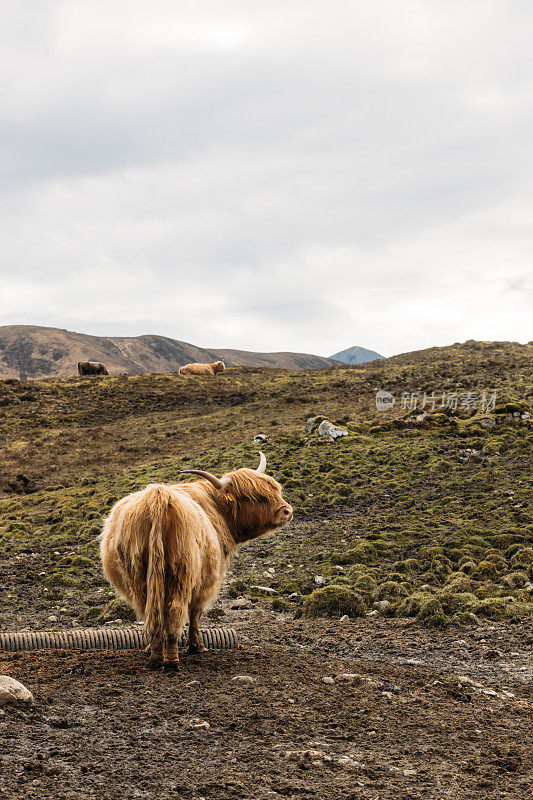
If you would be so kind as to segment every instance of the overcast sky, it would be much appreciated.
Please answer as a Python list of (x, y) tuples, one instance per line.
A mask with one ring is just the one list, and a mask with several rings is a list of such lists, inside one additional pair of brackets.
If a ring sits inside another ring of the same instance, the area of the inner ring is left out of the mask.
[(185, 1), (141, 0), (5, 0), (0, 3), (0, 44), (3, 52), (0, 91), (0, 324), (40, 324), (102, 335), (157, 333), (201, 345), (261, 350), (298, 350), (326, 355), (355, 344), (390, 354), (469, 339), (531, 340), (533, 228), (533, 4), (528, 0), (353, 0)]

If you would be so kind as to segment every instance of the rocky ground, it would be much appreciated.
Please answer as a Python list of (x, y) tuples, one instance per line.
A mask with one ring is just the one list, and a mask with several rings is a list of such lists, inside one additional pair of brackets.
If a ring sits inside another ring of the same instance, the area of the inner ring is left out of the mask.
[(473, 630), (432, 631), (403, 621), (371, 618), (350, 621), (298, 620), (263, 610), (231, 610), (231, 601), (218, 624), (237, 628), (240, 639), (239, 651), (212, 651), (203, 656), (183, 655), (180, 672), (171, 675), (148, 670), (144, 653), (132, 651), (0, 654), (0, 672), (17, 678), (34, 692), (34, 706), (5, 705), (0, 716), (0, 797), (12, 798), (214, 798), (369, 798), (451, 798), (528, 798), (533, 764), (531, 750), (533, 625), (488, 622)]

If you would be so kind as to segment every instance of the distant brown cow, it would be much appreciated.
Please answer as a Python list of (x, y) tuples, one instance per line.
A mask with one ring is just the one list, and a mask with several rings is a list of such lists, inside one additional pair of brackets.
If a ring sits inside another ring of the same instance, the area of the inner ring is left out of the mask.
[(99, 362), (87, 361), (83, 362), (78, 362), (78, 376), (95, 375), (107, 375), (109, 374), (107, 370), (103, 364)]
[(150, 644), (152, 666), (178, 663), (178, 638), (188, 615), (189, 621), (189, 650), (196, 653), (205, 650), (199, 631), (200, 615), (217, 594), (230, 557), (240, 544), (281, 527), (292, 519), (292, 508), (282, 497), (281, 485), (265, 473), (266, 459), (262, 452), (258, 470), (242, 468), (224, 475), (222, 479), (202, 470), (184, 470), (202, 476), (204, 480), (173, 485), (153, 484), (118, 501), (105, 521), (99, 545), (104, 572), (114, 587), (144, 620)]
[(225, 364), (221, 360), (213, 363), (190, 363), (179, 368), (179, 374), (186, 375), (213, 375), (225, 371)]

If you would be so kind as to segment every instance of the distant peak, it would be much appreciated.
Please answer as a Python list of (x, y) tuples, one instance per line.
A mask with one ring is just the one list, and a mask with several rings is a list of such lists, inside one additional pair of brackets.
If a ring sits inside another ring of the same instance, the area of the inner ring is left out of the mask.
[(358, 346), (353, 346), (328, 357), (330, 358), (348, 365), (365, 363), (384, 358), (382, 355), (374, 351)]

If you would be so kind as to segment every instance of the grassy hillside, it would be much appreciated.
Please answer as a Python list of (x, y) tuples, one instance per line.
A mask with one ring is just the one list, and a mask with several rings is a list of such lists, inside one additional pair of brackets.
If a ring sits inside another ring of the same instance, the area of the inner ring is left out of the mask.
[[(531, 416), (533, 346), (508, 343), (468, 343), (398, 356), (365, 365), (300, 372), (235, 367), (215, 380), (167, 375), (113, 376), (88, 380), (0, 381), (0, 439), (2, 470), (0, 504), (0, 605), (7, 620), (68, 606), (77, 621), (104, 620), (109, 595), (97, 561), (97, 537), (103, 516), (119, 496), (154, 481), (179, 481), (181, 468), (200, 467), (219, 473), (235, 467), (256, 464), (258, 447), (250, 442), (260, 432), (269, 437), (261, 446), (269, 460), (269, 471), (282, 482), (296, 512), (295, 523), (282, 533), (243, 549), (241, 577), (229, 590), (260, 598), (253, 586), (265, 583), (277, 592), (273, 600), (260, 601), (296, 613), (362, 613), (378, 600), (388, 600), (387, 615), (417, 616), (432, 625), (446, 625), (451, 618), (468, 623), (470, 614), (514, 619), (532, 613), (531, 592), (526, 588), (533, 578), (533, 518), (530, 505), (532, 432)], [(332, 443), (321, 444), (315, 431), (305, 433), (306, 419), (319, 416), (344, 424), (350, 433)], [(402, 408), (402, 397), (440, 397), (458, 395), (458, 407), (421, 411)], [(466, 392), (496, 396), (495, 407), (486, 411), (460, 406)], [(391, 412), (377, 412), (374, 393), (380, 388), (393, 393), (397, 401)], [(266, 565), (275, 571), (265, 578)], [(323, 578), (318, 594), (316, 576)]]

